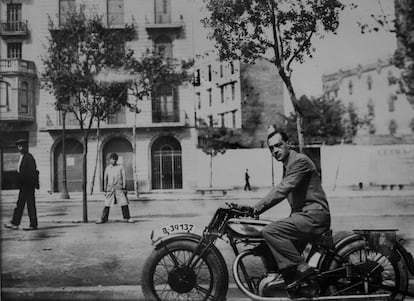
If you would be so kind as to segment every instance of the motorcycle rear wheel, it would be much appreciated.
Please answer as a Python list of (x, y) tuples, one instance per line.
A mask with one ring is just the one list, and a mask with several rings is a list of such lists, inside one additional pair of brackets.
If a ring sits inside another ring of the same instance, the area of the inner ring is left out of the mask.
[(190, 241), (174, 241), (159, 249), (153, 251), (146, 261), (143, 268), (142, 275), (142, 289), (146, 300), (155, 300), (159, 301), (176, 300), (190, 300), (194, 301), (211, 300), (225, 300), (228, 286), (228, 279), (224, 279), (227, 274), (226, 268), (221, 265), (218, 255), (211, 251), (204, 253), (197, 265), (192, 270), (188, 270), (186, 264), (191, 255), (196, 251), (197, 243)]
[(333, 288), (332, 294), (337, 294), (339, 290), (347, 290), (347, 287), (352, 288), (344, 294), (378, 294), (389, 293), (388, 300), (395, 300), (400, 301), (404, 300), (405, 296), (403, 292), (407, 290), (408, 286), (408, 272), (401, 257), (396, 254), (382, 254), (377, 250), (373, 250), (368, 248), (365, 241), (361, 240), (357, 240), (343, 247), (338, 253), (342, 259), (342, 263), (337, 260), (333, 260), (329, 267), (329, 271), (338, 268), (347, 264), (351, 264), (350, 271), (348, 276), (337, 280), (341, 285)]

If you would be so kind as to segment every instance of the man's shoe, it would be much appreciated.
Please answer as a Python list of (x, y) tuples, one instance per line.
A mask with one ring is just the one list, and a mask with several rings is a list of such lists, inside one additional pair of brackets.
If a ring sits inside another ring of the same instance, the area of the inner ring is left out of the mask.
[(4, 224), (5, 227), (9, 229), (16, 230), (18, 229), (18, 226), (11, 223), (7, 223), (9, 224)]
[(124, 222), (129, 223), (134, 223), (135, 221), (129, 218), (130, 219), (124, 219)]
[(98, 220), (100, 221), (96, 221), (96, 224), (102, 224), (106, 223), (106, 221)]
[(311, 276), (316, 275), (316, 271), (311, 267), (306, 264), (300, 264), (297, 268), (295, 273), (289, 284), (287, 285), (287, 289), (289, 290), (294, 288), (299, 285), (301, 281), (302, 281), (306, 278), (311, 278)]
[(29, 231), (37, 230), (37, 227), (34, 227), (30, 226), (26, 228), (22, 228), (24, 229), (22, 230)]

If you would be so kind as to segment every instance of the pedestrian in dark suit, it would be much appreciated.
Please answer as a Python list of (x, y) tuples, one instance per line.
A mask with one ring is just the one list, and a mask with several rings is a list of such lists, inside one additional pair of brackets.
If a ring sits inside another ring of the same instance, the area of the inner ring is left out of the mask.
[(19, 194), (16, 206), (11, 222), (9, 224), (5, 224), (4, 226), (11, 229), (17, 230), (21, 222), (23, 212), (26, 202), (30, 223), (29, 228), (24, 228), (24, 230), (36, 230), (38, 226), (35, 201), (35, 189), (39, 189), (38, 173), (35, 160), (32, 155), (28, 151), (28, 141), (23, 139), (16, 141), (16, 144), (20, 153), (20, 156), (17, 168), (17, 185), (19, 189)]
[(282, 131), (277, 131), (273, 127), (269, 130), (268, 141), (268, 146), (274, 158), (283, 163), (284, 172), (281, 182), (276, 186), (258, 203), (254, 207), (255, 213), (260, 214), (287, 198), (291, 208), (290, 216), (279, 221), (273, 222), (266, 226), (263, 231), (264, 238), (273, 253), (279, 269), (283, 276), (288, 289), (296, 286), (307, 277), (316, 272), (304, 262), (301, 254), (307, 242), (319, 236), (330, 229), (330, 212), (326, 196), (321, 184), (320, 178), (316, 167), (309, 157), (291, 149), (288, 136)]
[(249, 190), (250, 192), (251, 188), (249, 180), (250, 178), (248, 171), (248, 169), (246, 169), (245, 174), (245, 184), (244, 188), (245, 192), (247, 190)]

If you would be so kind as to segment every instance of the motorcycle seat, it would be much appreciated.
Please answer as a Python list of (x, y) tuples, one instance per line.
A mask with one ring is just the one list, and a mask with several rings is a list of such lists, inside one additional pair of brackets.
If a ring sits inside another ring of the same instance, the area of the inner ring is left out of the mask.
[(333, 242), (333, 231), (330, 229), (324, 232), (315, 239), (313, 241), (314, 244), (329, 247), (333, 247), (334, 243)]

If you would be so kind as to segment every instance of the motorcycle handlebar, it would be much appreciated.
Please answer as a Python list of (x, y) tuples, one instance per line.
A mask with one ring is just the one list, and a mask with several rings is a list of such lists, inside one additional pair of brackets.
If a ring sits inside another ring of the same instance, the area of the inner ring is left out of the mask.
[(238, 215), (243, 216), (258, 218), (259, 215), (256, 213), (254, 208), (250, 206), (242, 206), (235, 203), (226, 203), (231, 210)]

